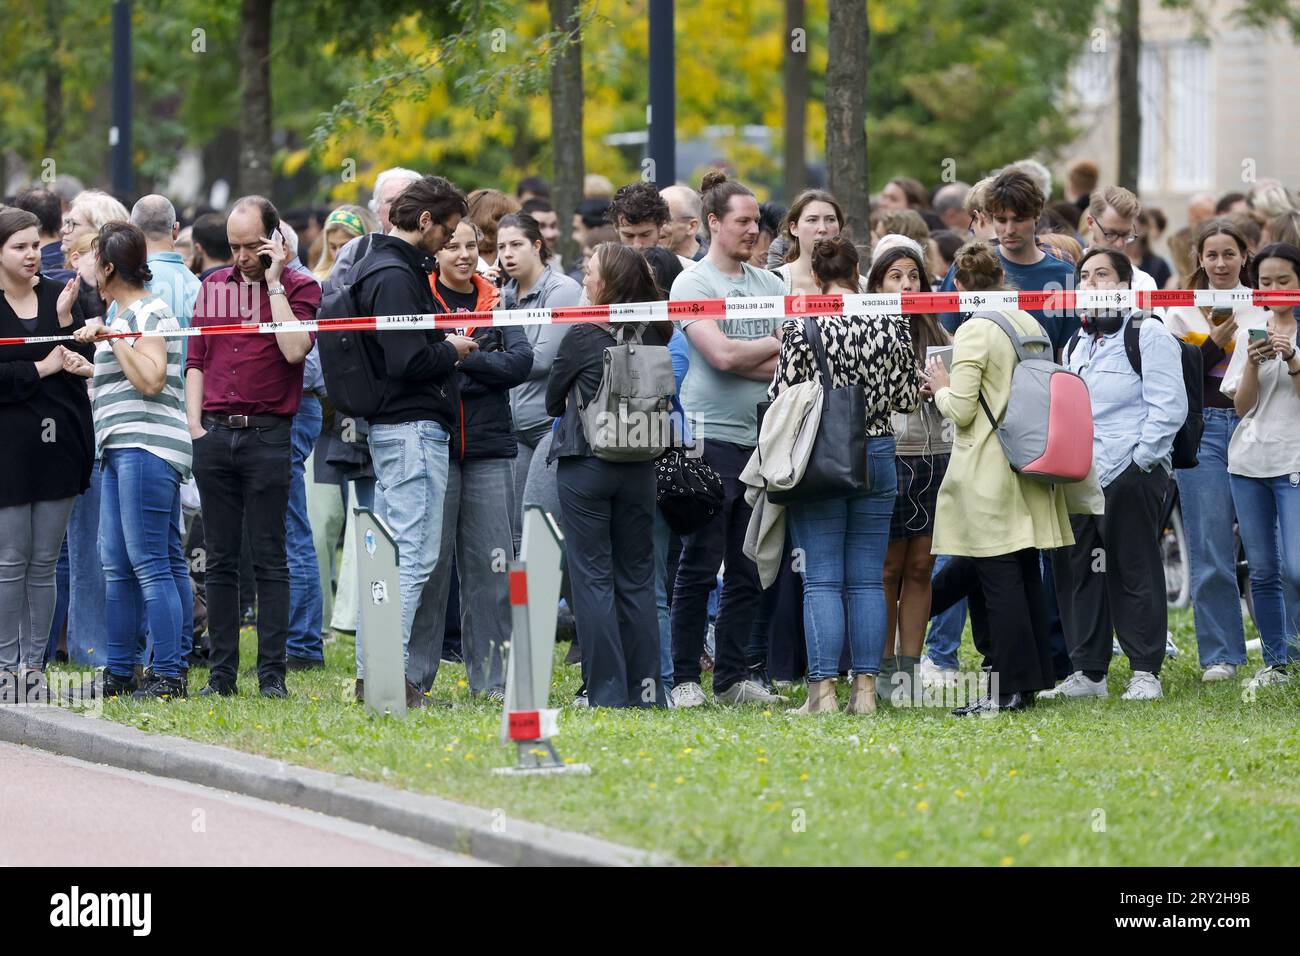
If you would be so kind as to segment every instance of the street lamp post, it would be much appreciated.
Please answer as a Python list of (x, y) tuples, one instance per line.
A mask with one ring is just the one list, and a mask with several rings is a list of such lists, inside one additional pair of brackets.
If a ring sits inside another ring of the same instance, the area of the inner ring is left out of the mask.
[(112, 123), (109, 140), (111, 155), (111, 182), (113, 191), (121, 198), (130, 197), (134, 191), (134, 178), (132, 160), (132, 102), (133, 98), (132, 75), (131, 4), (128, 0), (114, 0), (112, 11)]
[(661, 188), (675, 183), (677, 177), (675, 165), (675, 73), (674, 0), (649, 0), (649, 102), (647, 113), (649, 159), (651, 163), (643, 178), (652, 181)]

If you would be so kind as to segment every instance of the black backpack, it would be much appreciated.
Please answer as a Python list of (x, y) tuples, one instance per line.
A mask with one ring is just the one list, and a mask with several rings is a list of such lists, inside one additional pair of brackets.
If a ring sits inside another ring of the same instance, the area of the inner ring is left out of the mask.
[[(1204, 428), (1203, 404), (1204, 398), (1204, 387), (1202, 353), (1200, 349), (1175, 337), (1180, 350), (1182, 372), (1188, 407), (1187, 417), (1175, 436), (1172, 448), (1172, 467), (1177, 470), (1197, 467), (1199, 446)], [(1158, 316), (1148, 313), (1136, 313), (1124, 329), (1124, 347), (1130, 365), (1140, 378), (1143, 373), (1139, 339), (1141, 323), (1148, 319), (1163, 322)], [(1082, 334), (1080, 330), (1074, 335), (1066, 349), (1067, 363)]]
[[(319, 331), (317, 340), (326, 392), (334, 406), (346, 414), (360, 418), (368, 418), (377, 412), (382, 405), (387, 389), (387, 378), (382, 372), (383, 365), (373, 331), (353, 330), (349, 331)], [(354, 265), (345, 279), (323, 298), (317, 319), (355, 318), (362, 314), (353, 291), (360, 281), (387, 268), (401, 268), (394, 262), (381, 262), (368, 269), (363, 259)]]

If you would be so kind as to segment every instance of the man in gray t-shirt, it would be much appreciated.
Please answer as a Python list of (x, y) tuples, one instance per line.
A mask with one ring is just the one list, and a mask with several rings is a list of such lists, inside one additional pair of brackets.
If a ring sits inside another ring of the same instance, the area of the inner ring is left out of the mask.
[[(745, 653), (762, 594), (756, 566), (742, 551), (751, 510), (745, 500), (745, 485), (738, 479), (757, 443), (757, 404), (765, 400), (780, 348), (777, 319), (736, 317), (682, 321), (681, 326), (689, 344), (690, 367), (680, 397), (696, 440), (703, 440), (703, 458), (724, 479), (723, 509), (704, 528), (684, 539), (671, 608), (675, 707), (697, 706), (706, 702), (700, 685), (700, 657), (703, 651), (708, 597), (725, 557), (726, 568), (715, 628), (714, 696), (721, 704), (781, 703), (762, 683), (765, 660), (747, 661)], [(707, 256), (673, 282), (671, 300), (784, 296), (784, 284), (778, 276), (747, 264), (758, 235), (759, 209), (754, 195), (741, 184), (724, 180), (703, 191), (702, 202), (712, 241)]]
[[(681, 400), (692, 422), (693, 434), (751, 448), (757, 444), (757, 404), (765, 399), (779, 345), (774, 335), (781, 321), (770, 318), (739, 317), (682, 321), (681, 327), (688, 340), (691, 367), (683, 384)], [(727, 274), (714, 263), (712, 253), (689, 271), (681, 273), (674, 282), (670, 296), (673, 300), (770, 296), (783, 296), (786, 288), (778, 275), (743, 263), (732, 263), (738, 274)]]

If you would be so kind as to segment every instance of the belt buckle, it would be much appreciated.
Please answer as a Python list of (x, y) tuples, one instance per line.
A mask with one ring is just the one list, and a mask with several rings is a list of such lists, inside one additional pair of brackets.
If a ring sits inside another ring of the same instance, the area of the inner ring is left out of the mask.
[(240, 429), (249, 427), (249, 417), (246, 415), (233, 415), (228, 417), (228, 423), (230, 427)]

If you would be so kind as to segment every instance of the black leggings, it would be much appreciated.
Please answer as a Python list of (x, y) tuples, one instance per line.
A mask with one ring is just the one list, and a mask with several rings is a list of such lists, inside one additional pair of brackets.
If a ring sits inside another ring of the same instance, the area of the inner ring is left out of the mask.
[(1041, 579), (1038, 550), (1025, 549), (1014, 553), (988, 557), (953, 557), (933, 579), (931, 615), (940, 614), (963, 598), (968, 599), (974, 645), (997, 677), (996, 691), (1002, 694), (1033, 692), (1054, 687), (1046, 595)]

